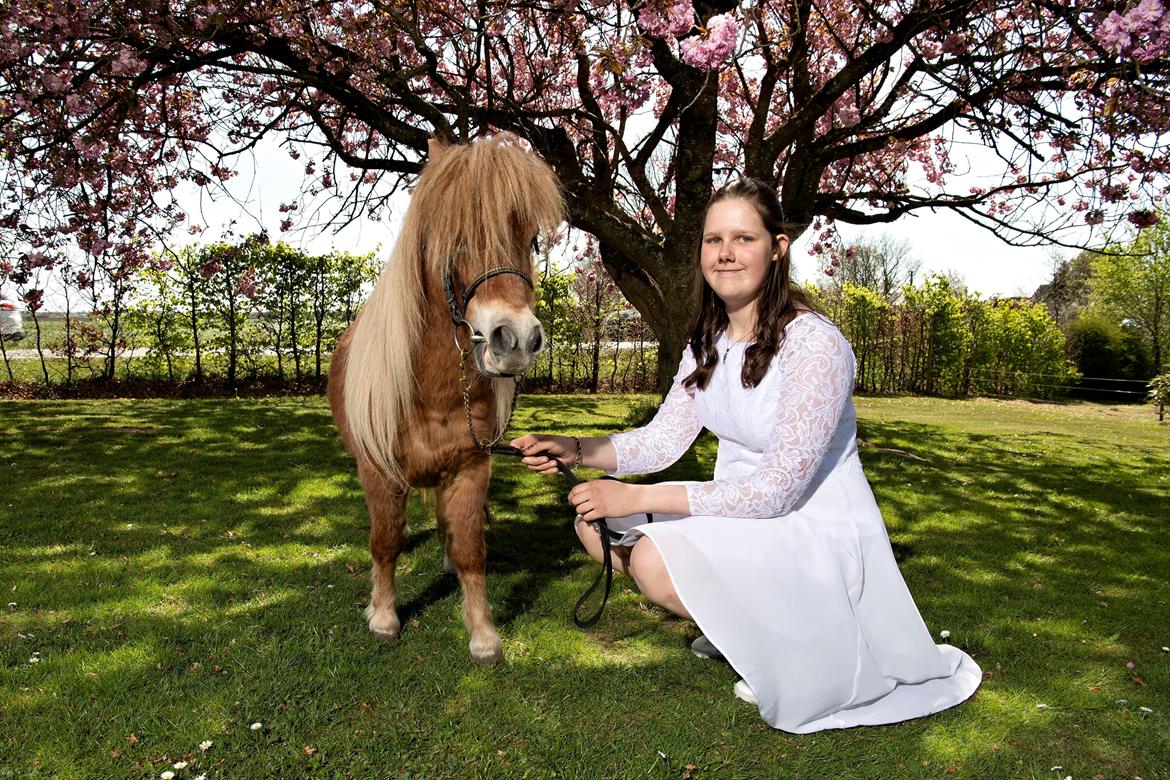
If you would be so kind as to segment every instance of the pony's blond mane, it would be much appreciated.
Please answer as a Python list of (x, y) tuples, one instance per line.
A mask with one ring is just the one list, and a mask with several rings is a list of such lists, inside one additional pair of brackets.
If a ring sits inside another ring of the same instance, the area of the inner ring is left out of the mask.
[[(438, 275), (449, 267), (459, 271), (465, 282), (492, 267), (504, 265), (533, 271), (529, 242), (538, 234), (551, 241), (564, 217), (563, 199), (557, 179), (547, 164), (506, 137), (484, 138), (469, 145), (443, 146), (432, 141), (430, 159), (420, 175), (392, 254), (354, 325), (345, 370), (344, 409), (355, 454), (371, 462), (395, 483), (406, 484), (394, 447), (399, 432), (410, 420), (416, 391), (413, 352), (419, 342), (424, 318), (423, 267)], [(495, 435), (504, 427), (515, 388), (514, 379), (492, 381), (498, 405)], [(432, 304), (446, 306), (441, 298)]]

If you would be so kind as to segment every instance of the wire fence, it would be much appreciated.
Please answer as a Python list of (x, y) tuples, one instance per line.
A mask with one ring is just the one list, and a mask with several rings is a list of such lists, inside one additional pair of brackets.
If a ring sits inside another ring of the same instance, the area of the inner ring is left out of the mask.
[[(972, 376), (977, 376), (984, 380), (995, 380), (1005, 375), (1035, 377), (1046, 379), (1066, 381), (1041, 382), (1033, 381), (1029, 382), (1030, 387), (1042, 387), (1059, 391), (1071, 397), (1092, 400), (1103, 400), (1114, 398), (1119, 402), (1139, 403), (1145, 401), (1149, 395), (1150, 385), (1149, 380), (1130, 379), (1110, 377), (1096, 377), (1082, 376), (1070, 383), (1068, 376), (1050, 373), (1011, 371), (1007, 373), (984, 369), (972, 370)], [(990, 397), (1015, 398), (1022, 400), (1043, 400), (1022, 395), (1006, 394), (983, 391), (979, 394)]]

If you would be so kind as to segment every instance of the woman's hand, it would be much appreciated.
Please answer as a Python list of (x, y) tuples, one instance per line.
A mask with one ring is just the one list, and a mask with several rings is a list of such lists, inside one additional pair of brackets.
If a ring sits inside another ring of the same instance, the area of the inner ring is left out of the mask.
[(641, 489), (645, 486), (623, 483), (615, 480), (600, 479), (580, 483), (573, 487), (568, 496), (569, 500), (575, 507), (578, 514), (587, 521), (595, 521), (603, 518), (622, 517), (639, 512), (638, 500)]
[(513, 440), (509, 443), (524, 453), (520, 461), (530, 469), (542, 474), (554, 474), (559, 472), (554, 459), (571, 465), (576, 455), (576, 448), (572, 437), (543, 434), (529, 434)]

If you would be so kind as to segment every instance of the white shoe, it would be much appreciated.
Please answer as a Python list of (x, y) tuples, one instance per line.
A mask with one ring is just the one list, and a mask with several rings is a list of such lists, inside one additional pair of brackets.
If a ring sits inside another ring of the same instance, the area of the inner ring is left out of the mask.
[(714, 644), (703, 635), (701, 635), (693, 641), (690, 646), (692, 652), (696, 657), (704, 659), (722, 659), (723, 655)]
[(735, 697), (751, 704), (758, 704), (758, 700), (755, 693), (744, 679), (741, 679), (735, 683), (733, 690)]

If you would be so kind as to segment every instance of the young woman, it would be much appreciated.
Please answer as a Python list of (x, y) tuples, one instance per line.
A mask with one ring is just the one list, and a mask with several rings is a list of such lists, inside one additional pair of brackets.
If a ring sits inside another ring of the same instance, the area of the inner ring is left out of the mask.
[[(655, 473), (678, 460), (705, 426), (720, 439), (712, 481), (635, 485), (605, 479), (581, 483), (568, 496), (578, 512), (576, 531), (587, 551), (600, 560), (602, 539), (589, 521), (604, 517), (625, 537), (613, 547), (615, 567), (632, 576), (645, 597), (669, 611), (695, 621), (703, 633), (691, 646), (700, 657), (724, 657), (740, 675), (734, 694), (756, 704), (771, 726), (795, 733), (895, 722), (934, 713), (964, 701), (979, 686), (981, 671), (971, 658), (954, 646), (935, 645), (897, 569), (882, 519), (858, 458), (853, 404), (854, 356), (843, 335), (790, 284), (788, 244), (777, 194), (763, 182), (745, 178), (716, 192), (708, 206), (697, 264), (701, 292), (690, 340), (671, 388), (654, 420), (642, 429), (591, 439), (532, 433), (514, 440), (531, 470), (554, 474), (553, 458), (618, 474)], [(654, 513), (655, 523), (645, 524), (644, 512)]]

